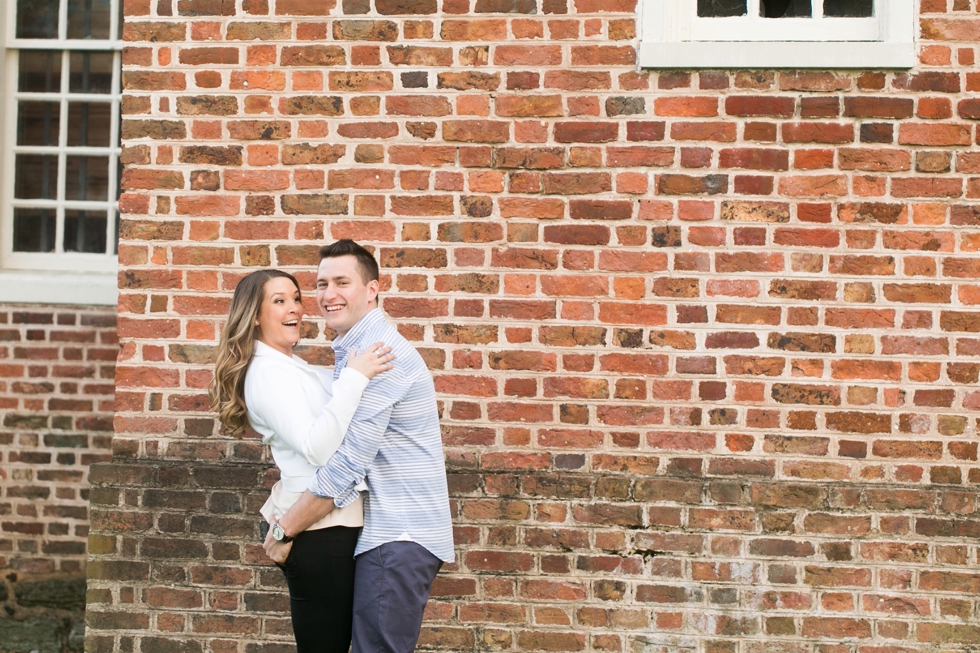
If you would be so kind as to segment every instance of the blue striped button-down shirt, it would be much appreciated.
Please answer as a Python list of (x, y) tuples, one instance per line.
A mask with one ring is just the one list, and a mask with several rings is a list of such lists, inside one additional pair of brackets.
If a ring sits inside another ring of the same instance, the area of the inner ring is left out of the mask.
[(420, 354), (384, 318), (380, 307), (368, 313), (346, 334), (332, 344), (336, 354), (334, 379), (344, 370), (351, 349), (361, 350), (376, 342), (383, 342), (395, 352), (394, 368), (373, 378), (365, 390), (341, 446), (326, 465), (318, 469), (310, 483), (310, 491), (320, 497), (332, 497), (339, 508), (358, 498), (357, 486), (363, 479), (369, 488), (364, 503), (364, 526), (355, 551), (356, 555), (392, 541), (409, 539), (419, 544), (443, 561), (454, 561), (452, 528), (444, 457), (433, 379)]

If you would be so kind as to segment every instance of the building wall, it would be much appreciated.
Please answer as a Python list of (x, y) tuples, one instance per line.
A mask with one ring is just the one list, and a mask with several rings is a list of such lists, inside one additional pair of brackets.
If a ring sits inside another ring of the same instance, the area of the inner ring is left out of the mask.
[(115, 309), (99, 307), (22, 305), (0, 305), (0, 530), (0, 602), (5, 610), (0, 614), (0, 651), (50, 653), (82, 650), (86, 549), (89, 527), (89, 466), (111, 459), (114, 366), (118, 349), (115, 333)]
[[(384, 271), (383, 308), (428, 360), (440, 395), (459, 555), (437, 581), (420, 646), (439, 650), (793, 652), (961, 651), (980, 644), (977, 433), (980, 361), (980, 153), (976, 150), (980, 76), (975, 67), (980, 20), (973, 0), (922, 1), (920, 63), (913, 71), (637, 71), (635, 1), (580, 0), (159, 0), (127, 3), (119, 336), (114, 462), (93, 469), (93, 549), (89, 567), (88, 651), (255, 653), (280, 650), (291, 641), (280, 574), (262, 560), (255, 512), (274, 476), (258, 442), (221, 437), (205, 402), (213, 347), (233, 287), (248, 270), (270, 265), (297, 272), (308, 290), (319, 244), (349, 235), (375, 248)], [(304, 355), (329, 363), (328, 336), (312, 326)]]

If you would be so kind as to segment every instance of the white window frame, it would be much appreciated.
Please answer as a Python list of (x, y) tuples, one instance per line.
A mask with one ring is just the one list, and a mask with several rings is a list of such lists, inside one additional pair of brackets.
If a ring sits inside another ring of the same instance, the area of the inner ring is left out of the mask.
[[(0, 302), (89, 305), (114, 305), (118, 301), (117, 279), (118, 257), (114, 254), (62, 252), (64, 217), (57, 219), (56, 249), (53, 253), (13, 252), (13, 212), (15, 201), (18, 206), (35, 206), (56, 210), (61, 217), (66, 208), (107, 212), (107, 242), (111, 248), (116, 239), (115, 218), (118, 207), (115, 194), (118, 184), (119, 133), (121, 93), (120, 62), (122, 46), (119, 4), (124, 0), (110, 0), (110, 40), (67, 39), (67, 0), (59, 0), (59, 39), (17, 39), (16, 34), (16, 0), (6, 0), (0, 15), (0, 37), (3, 43), (3, 62), (0, 66), (0, 91), (4, 99), (0, 104), (0, 153), (0, 281)], [(63, 183), (59, 183), (58, 200), (14, 200), (15, 154), (22, 149), (33, 151), (50, 150), (49, 154), (58, 156), (59, 179), (64, 179), (67, 154), (106, 156), (109, 160), (108, 180), (109, 196), (105, 201), (67, 201), (63, 196)], [(17, 102), (23, 99), (61, 102), (59, 138), (61, 145), (48, 148), (17, 146)], [(66, 101), (106, 101), (111, 107), (111, 127), (109, 147), (66, 147), (68, 113)], [(67, 93), (70, 75), (68, 51), (114, 51), (112, 92), (108, 94)], [(62, 53), (61, 92), (36, 94), (18, 92), (18, 57), (21, 50), (51, 50)]]
[(697, 0), (640, 0), (641, 35), (638, 60), (641, 67), (667, 69), (713, 68), (718, 69), (907, 69), (915, 66), (916, 0), (875, 0), (875, 18), (831, 18), (822, 16), (822, 0), (813, 0), (814, 18), (759, 18), (760, 0), (748, 0), (748, 16), (704, 18), (697, 17)]

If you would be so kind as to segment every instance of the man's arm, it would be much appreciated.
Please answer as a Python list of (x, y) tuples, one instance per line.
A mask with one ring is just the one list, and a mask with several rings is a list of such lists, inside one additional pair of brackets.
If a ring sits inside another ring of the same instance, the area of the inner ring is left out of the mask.
[(315, 496), (333, 498), (337, 507), (343, 507), (355, 501), (359, 494), (355, 487), (364, 480), (382, 445), (394, 405), (403, 399), (412, 385), (396, 361), (394, 369), (371, 380), (364, 392), (341, 446), (326, 464), (318, 469), (312, 478), (309, 489)]
[[(278, 522), (287, 536), (294, 537), (333, 511), (335, 506), (332, 498), (323, 498), (315, 496), (307, 490), (302, 494), (300, 498)], [(288, 556), (293, 542), (281, 543), (275, 540), (270, 529), (263, 546), (268, 556), (277, 563), (282, 564)]]

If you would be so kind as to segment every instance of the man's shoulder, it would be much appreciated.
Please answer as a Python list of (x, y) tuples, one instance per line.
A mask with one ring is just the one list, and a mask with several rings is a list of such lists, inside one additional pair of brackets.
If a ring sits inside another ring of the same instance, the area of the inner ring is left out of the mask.
[(409, 341), (400, 333), (396, 327), (385, 320), (375, 325), (370, 331), (365, 333), (365, 339), (362, 344), (366, 347), (377, 342), (382, 342), (387, 346), (391, 347), (393, 352), (396, 356), (394, 363), (396, 370), (401, 370), (405, 375), (410, 377), (418, 374), (423, 370), (427, 371), (427, 367), (421, 355), (413, 343)]

